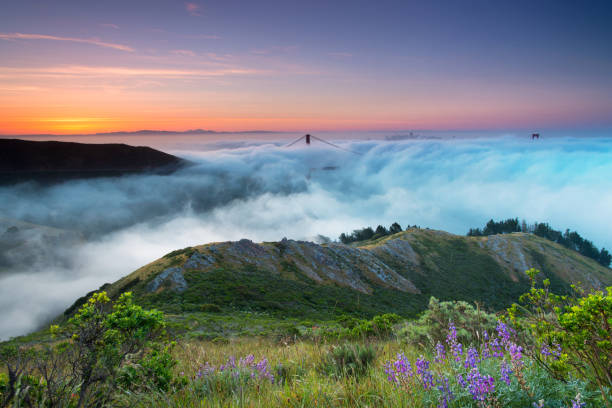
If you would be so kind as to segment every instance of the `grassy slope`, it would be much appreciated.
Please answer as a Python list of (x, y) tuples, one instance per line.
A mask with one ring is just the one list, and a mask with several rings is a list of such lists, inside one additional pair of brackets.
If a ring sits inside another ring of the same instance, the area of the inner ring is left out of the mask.
[[(245, 334), (267, 334), (286, 331), (290, 327), (311, 325), (313, 321), (320, 322), (330, 321), (343, 313), (365, 318), (392, 311), (410, 318), (423, 310), (432, 295), (444, 300), (476, 301), (491, 309), (499, 310), (509, 305), (529, 288), (524, 270), (532, 266), (543, 270), (545, 276), (551, 279), (554, 291), (566, 291), (571, 283), (581, 282), (589, 286), (612, 284), (612, 271), (572, 251), (533, 235), (519, 234), (485, 237), (465, 237), (432, 230), (414, 229), (372, 241), (357, 243), (351, 246), (349, 255), (357, 258), (351, 266), (358, 273), (348, 281), (336, 281), (329, 261), (316, 258), (312, 251), (324, 248), (347, 249), (334, 244), (321, 247), (313, 244), (293, 241), (260, 244), (216, 243), (175, 251), (141, 268), (113, 284), (103, 287), (114, 297), (125, 291), (134, 291), (140, 303), (146, 306), (160, 308), (170, 315), (176, 329), (207, 338)], [(149, 283), (161, 272), (170, 267), (181, 267), (195, 252), (207, 255), (214, 254), (215, 263), (205, 268), (183, 270), (188, 289), (180, 294), (168, 282), (152, 294), (148, 289)], [(402, 290), (376, 280), (368, 270), (363, 253), (370, 254), (416, 286), (418, 292)], [(320, 279), (318, 283), (303, 269), (314, 264)], [(393, 249), (398, 242), (411, 248), (413, 254), (406, 256), (406, 250)], [(352, 282), (361, 282), (366, 288), (360, 292), (351, 287)], [(342, 263), (341, 252), (330, 252), (335, 257)]]

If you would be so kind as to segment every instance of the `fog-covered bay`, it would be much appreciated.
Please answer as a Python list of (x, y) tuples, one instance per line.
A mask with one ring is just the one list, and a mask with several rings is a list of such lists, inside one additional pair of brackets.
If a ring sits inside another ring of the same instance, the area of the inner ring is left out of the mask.
[(532, 221), (548, 222), (557, 229), (571, 228), (601, 247), (612, 248), (612, 137), (554, 137), (532, 141), (525, 137), (419, 139), (413, 140), (352, 140), (349, 135), (331, 140), (352, 153), (319, 143), (284, 148), (292, 135), (266, 135), (205, 138), (137, 138), (130, 144), (149, 144), (192, 161), (193, 165), (170, 175), (141, 175), (73, 181), (43, 187), (33, 182), (0, 187), (0, 234), (3, 247), (0, 262), (0, 339), (29, 332), (59, 313), (80, 296), (106, 282), (113, 281), (172, 250), (209, 242), (247, 238), (257, 241), (283, 239), (315, 239), (319, 234), (335, 240), (340, 233), (369, 225), (400, 223), (403, 227), (414, 224), (464, 235), (470, 227), (482, 226), (488, 219), (517, 217)]

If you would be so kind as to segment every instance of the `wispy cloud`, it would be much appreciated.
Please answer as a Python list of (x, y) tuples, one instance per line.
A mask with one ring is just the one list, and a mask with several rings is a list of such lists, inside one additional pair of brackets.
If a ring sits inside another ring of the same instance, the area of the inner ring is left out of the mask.
[(175, 50), (172, 50), (171, 52), (176, 55), (192, 57), (195, 57), (196, 55), (197, 54), (193, 51), (184, 49), (179, 49)]
[(65, 37), (37, 34), (13, 33), (0, 33), (0, 39), (7, 40), (44, 40), (61, 41), (82, 43), (129, 52), (133, 52), (135, 50), (127, 45), (105, 42), (95, 38), (87, 38)]
[(295, 51), (299, 48), (297, 45), (289, 45), (285, 46), (273, 46), (268, 48), (260, 49), (253, 49), (249, 52), (255, 55), (259, 55), (282, 54), (286, 54), (291, 53)]
[(117, 30), (119, 29), (119, 26), (115, 24), (109, 23), (102, 23), (98, 25), (105, 28), (111, 28)]
[(201, 16), (200, 10), (200, 6), (198, 4), (190, 2), (186, 3), (185, 4), (185, 8), (188, 13), (192, 16)]
[(349, 58), (353, 56), (353, 54), (346, 52), (329, 52), (328, 55), (335, 57), (345, 58)]
[(245, 75), (263, 73), (261, 71), (250, 69), (230, 67), (217, 69), (205, 70), (168, 69), (164, 68), (156, 69), (103, 66), (53, 66), (55, 67), (29, 68), (0, 67), (0, 77), (29, 76), (52, 77), (144, 77), (171, 78), (198, 78), (213, 77), (233, 75)]

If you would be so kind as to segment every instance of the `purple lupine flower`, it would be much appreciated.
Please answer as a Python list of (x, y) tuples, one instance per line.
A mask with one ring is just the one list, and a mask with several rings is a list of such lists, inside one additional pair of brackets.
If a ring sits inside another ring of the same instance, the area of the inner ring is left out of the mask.
[(501, 362), (500, 374), (501, 372), (501, 380), (505, 382), (508, 386), (509, 385), (511, 384), (511, 380), (510, 375), (512, 374), (512, 370), (510, 366), (510, 365), (507, 364), (505, 360)]
[(562, 348), (561, 350), (561, 345), (557, 343), (553, 343), (554, 349), (552, 349), (547, 345), (549, 344), (542, 344), (542, 345), (540, 349), (540, 353), (545, 356), (550, 357), (552, 356), (555, 360), (558, 360), (561, 356)]
[(494, 378), (488, 375), (483, 375), (479, 372), (477, 368), (473, 368), (467, 375), (468, 389), (472, 396), (474, 400), (479, 401), (485, 401), (488, 394), (494, 392), (495, 389)]
[(460, 386), (465, 388), (467, 385), (466, 381), (465, 380), (462, 375), (463, 374), (458, 374), (456, 378), (458, 383)]
[(510, 354), (511, 360), (515, 365), (519, 365), (519, 366), (523, 364), (522, 359), (522, 351), (523, 351), (522, 347), (513, 342), (510, 342), (507, 347), (508, 350)]
[(480, 360), (479, 359), (478, 353), (476, 349), (472, 347), (471, 347), (467, 349), (466, 357), (464, 362), (464, 366), (466, 369), (475, 368)]
[(397, 360), (393, 363), (396, 373), (400, 375), (401, 377), (405, 378), (413, 375), (413, 370), (411, 364), (403, 353), (399, 353), (397, 356)]
[(266, 378), (270, 380), (272, 382), (274, 382), (274, 378), (273, 374), (269, 372), (269, 367), (267, 358), (264, 357), (263, 359), (258, 362), (255, 366), (255, 368), (259, 374), (259, 378)]
[(463, 345), (457, 341), (457, 335), (456, 328), (452, 322), (449, 325), (449, 332), (446, 340), (452, 353), (455, 358), (457, 362), (461, 361), (461, 356), (463, 352)]
[(444, 345), (439, 342), (438, 342), (435, 347), (436, 354), (435, 359), (434, 358), (435, 363), (442, 363), (445, 359), (446, 358)]
[(449, 345), (457, 342), (457, 337), (456, 328), (453, 322), (450, 322), (449, 325), (449, 332), (447, 336), (446, 341)]
[(430, 363), (422, 356), (417, 359), (415, 364), (416, 368), (416, 372), (420, 377), (424, 389), (427, 390), (434, 386), (434, 378), (433, 374), (429, 369)]
[(554, 358), (557, 360), (561, 357), (562, 352), (562, 348), (560, 344), (558, 343), (553, 343), (554, 349), (551, 350), (551, 354), (552, 353)]
[(245, 357), (241, 358), (240, 359), (238, 364), (240, 367), (244, 367), (244, 368), (252, 366), (254, 364), (255, 358), (253, 354), (250, 354)]
[(449, 379), (445, 377), (441, 377), (443, 378), (437, 380), (437, 384), (438, 384), (437, 388), (440, 393), (438, 408), (449, 408), (450, 403), (454, 397), (450, 386)]
[(498, 338), (493, 338), (489, 343), (489, 345), (491, 349), (493, 357), (499, 358), (503, 357), (502, 345), (500, 343)]
[(504, 345), (510, 341), (511, 333), (511, 331), (506, 324), (500, 321), (498, 321), (497, 328), (496, 328), (498, 335), (502, 340), (502, 344), (504, 344)]
[(572, 407), (570, 408), (584, 408), (586, 405), (586, 403), (581, 401), (581, 395), (582, 394), (578, 393), (575, 398), (576, 399), (572, 400)]
[(387, 377), (388, 381), (397, 384), (399, 383), (399, 379), (397, 378), (395, 370), (392, 362), (390, 361), (389, 361), (385, 363), (384, 367), (384, 371), (387, 375)]

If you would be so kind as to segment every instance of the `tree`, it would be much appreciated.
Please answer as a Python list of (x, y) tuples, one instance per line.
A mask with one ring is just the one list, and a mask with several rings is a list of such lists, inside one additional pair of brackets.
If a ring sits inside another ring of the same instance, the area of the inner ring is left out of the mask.
[(395, 222), (390, 226), (389, 231), (390, 234), (395, 234), (401, 232), (402, 232), (402, 227), (396, 222)]

